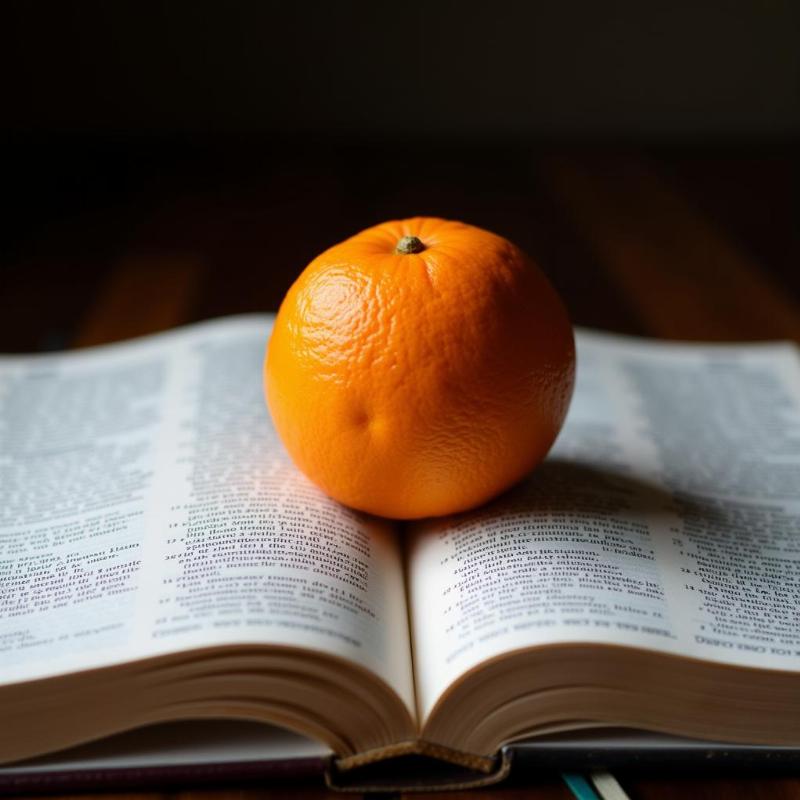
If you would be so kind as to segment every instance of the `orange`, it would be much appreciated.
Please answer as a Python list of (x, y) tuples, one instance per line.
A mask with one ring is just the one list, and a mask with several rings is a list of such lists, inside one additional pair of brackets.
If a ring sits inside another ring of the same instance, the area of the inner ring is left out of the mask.
[(545, 456), (561, 427), (573, 389), (575, 360), (572, 328), (561, 300), (541, 271), (518, 247), (502, 237), (468, 224), (435, 218), (419, 217), (376, 225), (328, 249), (309, 264), (290, 289), (277, 315), (265, 362), (265, 392), (274, 425), (295, 465), (330, 496), (349, 506), (381, 516), (408, 519), (449, 514), (480, 505), (520, 480)]

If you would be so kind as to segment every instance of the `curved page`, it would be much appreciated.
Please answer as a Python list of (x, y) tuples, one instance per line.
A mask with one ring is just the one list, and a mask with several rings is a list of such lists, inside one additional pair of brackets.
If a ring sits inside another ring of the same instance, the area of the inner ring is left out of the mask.
[(219, 320), (135, 341), (64, 354), (0, 358), (0, 683), (11, 683), (201, 647), (245, 643), (300, 646), (353, 661), (381, 676), (412, 709), (413, 693), (401, 558), (395, 535), (385, 524), (351, 512), (324, 497), (291, 466), (274, 434), (261, 392), (262, 361), (272, 317), (254, 316)]
[(551, 643), (604, 642), (655, 649), (726, 663), (787, 670), (800, 669), (800, 538), (800, 371), (796, 349), (790, 345), (675, 345), (581, 332), (578, 336), (578, 382), (566, 425), (548, 459), (522, 485), (482, 510), (415, 527), (410, 547), (409, 587), (420, 718), (424, 719), (447, 686), (479, 663), (516, 649)]

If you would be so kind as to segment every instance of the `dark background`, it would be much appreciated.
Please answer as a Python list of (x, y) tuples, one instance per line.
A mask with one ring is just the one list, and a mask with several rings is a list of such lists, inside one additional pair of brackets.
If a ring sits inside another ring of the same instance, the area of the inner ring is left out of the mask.
[(549, 3), (466, 0), (405, 0), (401, 2), (110, 2), (29, 2), (6, 4), (5, 46), (9, 84), (4, 105), (12, 130), (45, 132), (64, 131), (140, 134), (308, 135), (317, 139), (344, 138), (462, 142), (527, 140), (531, 137), (733, 138), (797, 134), (800, 123), (800, 6), (791, 0), (718, 0), (714, 2), (657, 2), (568, 0)]
[(606, 298), (609, 290), (545, 179), (550, 158), (565, 154), (592, 158), (634, 153), (658, 165), (660, 173), (774, 273), (785, 292), (797, 292), (797, 139), (800, 132), (800, 4), (788, 0), (728, 2), (445, 2), (194, 2), (10, 2), (0, 6), (3, 224), (0, 228), (0, 350), (34, 350), (68, 346), (115, 268), (133, 258), (149, 259), (154, 292), (164, 291), (151, 264), (175, 258), (199, 264), (201, 288), (186, 320), (239, 311), (274, 309), (294, 276), (319, 250), (368, 225), (390, 217), (427, 213), (460, 218), (504, 233), (530, 251), (550, 274), (579, 323), (634, 331), (637, 320)]

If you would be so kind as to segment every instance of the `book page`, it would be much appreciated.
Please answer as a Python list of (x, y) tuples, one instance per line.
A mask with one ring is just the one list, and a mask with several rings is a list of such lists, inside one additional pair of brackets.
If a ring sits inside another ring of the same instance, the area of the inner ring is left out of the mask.
[(577, 335), (578, 371), (576, 391), (564, 429), (547, 459), (524, 483), (485, 508), (453, 518), (413, 526), (409, 560), (409, 584), (419, 708), (423, 718), (449, 683), (476, 665), (510, 650), (557, 642), (602, 642), (650, 648), (711, 660), (769, 668), (800, 669), (800, 369), (797, 352), (792, 345), (675, 345), (581, 332)]
[(388, 524), (349, 511), (323, 496), (292, 467), (272, 428), (262, 391), (262, 363), (272, 317), (258, 316), (215, 321), (127, 343), (64, 354), (0, 358), (0, 682), (8, 683), (193, 648), (227, 644), (266, 643), (306, 647), (359, 663), (381, 676), (414, 708), (402, 564), (397, 539)]

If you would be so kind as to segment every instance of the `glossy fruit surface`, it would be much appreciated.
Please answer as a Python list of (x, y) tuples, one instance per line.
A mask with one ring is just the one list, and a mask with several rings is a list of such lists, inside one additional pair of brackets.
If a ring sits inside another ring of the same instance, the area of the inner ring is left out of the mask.
[(288, 292), (277, 317), (265, 360), (265, 393), (275, 426), (295, 464), (330, 496), (352, 507), (386, 517), (409, 519), (453, 513), (479, 505), (516, 483), (546, 455), (562, 424), (573, 389), (575, 362), (572, 328), (560, 298), (537, 266), (510, 241), (475, 226), (434, 218), (421, 217), (379, 224), (327, 250), (310, 263)]

